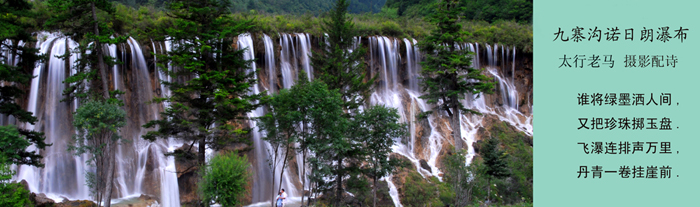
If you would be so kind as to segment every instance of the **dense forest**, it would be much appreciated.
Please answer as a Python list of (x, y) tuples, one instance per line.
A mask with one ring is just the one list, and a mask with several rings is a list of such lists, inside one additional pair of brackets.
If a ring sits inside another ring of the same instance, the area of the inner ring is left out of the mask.
[[(464, 15), (466, 19), (477, 20), (483, 20), (489, 22), (494, 22), (500, 20), (512, 20), (525, 23), (531, 22), (532, 18), (532, 10), (533, 0), (462, 0), (466, 10)], [(229, 9), (232, 12), (248, 12), (252, 10), (272, 14), (312, 14), (316, 15), (321, 14), (329, 10), (336, 0), (231, 0), (231, 5)], [(353, 14), (372, 13), (378, 13), (383, 10), (396, 10), (397, 16), (421, 17), (428, 16), (434, 9), (434, 5), (439, 0), (350, 0), (349, 5), (348, 12)], [(136, 8), (142, 6), (153, 6), (162, 9), (164, 0), (114, 0), (112, 1)]]
[[(511, 20), (523, 23), (527, 23), (532, 22), (533, 0), (462, 0), (465, 9), (464, 14), (464, 18), (471, 20), (481, 20), (493, 23), (500, 20)], [(418, 16), (427, 16), (435, 9), (434, 6), (438, 0), (387, 0), (385, 7), (397, 9), (397, 14), (401, 16), (409, 16), (413, 17)]]
[[(532, 49), (532, 0), (461, 0), (463, 11), (459, 21), (464, 31), (469, 32), (466, 42), (493, 43), (514, 46), (520, 51), (530, 53)], [(427, 36), (434, 26), (428, 22), (437, 0), (389, 0), (385, 2), (381, 0), (349, 0), (349, 16), (361, 36), (382, 35), (404, 38), (409, 37), (419, 40)], [(334, 0), (321, 0), (303, 1), (285, 0), (281, 1), (263, 0), (232, 0), (228, 6), (229, 16), (237, 20), (252, 20), (253, 27), (249, 28), (249, 32), (257, 32), (269, 34), (302, 32), (318, 35), (322, 34), (321, 23)], [(166, 15), (165, 0), (113, 0), (116, 11), (114, 15), (102, 15), (98, 13), (98, 18), (103, 18), (115, 32), (131, 36), (139, 40), (162, 39), (165, 29), (172, 24), (172, 19)], [(27, 20), (38, 29), (52, 30), (43, 23), (51, 16), (45, 1), (36, 1), (35, 18)], [(371, 13), (368, 5), (373, 5)]]
[[(327, 11), (332, 7), (335, 1), (333, 0), (230, 0), (231, 4), (228, 11), (235, 12), (247, 12), (253, 10), (260, 12), (275, 14), (304, 14), (308, 13), (317, 15)], [(348, 9), (349, 13), (362, 13), (371, 12), (375, 13), (380, 11), (386, 0), (350, 0)], [(154, 6), (162, 9), (165, 0), (112, 0), (115, 2), (134, 7), (145, 6)]]

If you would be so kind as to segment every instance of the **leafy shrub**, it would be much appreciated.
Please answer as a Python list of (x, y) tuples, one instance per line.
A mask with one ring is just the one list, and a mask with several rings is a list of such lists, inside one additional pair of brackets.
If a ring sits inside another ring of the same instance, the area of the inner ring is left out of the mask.
[(406, 178), (406, 180), (403, 186), (404, 194), (401, 198), (401, 203), (405, 206), (411, 207), (434, 206), (443, 206), (443, 204), (438, 195), (437, 196), (439, 181), (435, 178), (430, 182), (422, 177), (418, 172), (411, 171)]
[(22, 185), (18, 183), (10, 183), (10, 180), (14, 174), (14, 172), (10, 170), (10, 167), (5, 158), (0, 154), (0, 206), (7, 207), (27, 207), (34, 206), (30, 200), (30, 192), (22, 187)]
[(199, 190), (203, 201), (208, 204), (218, 203), (225, 207), (242, 205), (241, 204), (242, 197), (247, 193), (246, 186), (250, 177), (250, 173), (248, 170), (248, 160), (246, 156), (238, 156), (237, 152), (221, 154), (212, 158), (205, 170), (202, 180), (199, 184)]
[(381, 25), (381, 31), (382, 35), (390, 36), (399, 37), (403, 34), (403, 32), (399, 24), (393, 21), (384, 21)]

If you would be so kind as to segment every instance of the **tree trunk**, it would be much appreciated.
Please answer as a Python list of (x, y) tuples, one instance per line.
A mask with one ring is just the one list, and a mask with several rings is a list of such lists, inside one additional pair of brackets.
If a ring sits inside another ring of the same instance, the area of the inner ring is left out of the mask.
[(305, 166), (306, 156), (306, 151), (305, 149), (301, 149), (303, 150), (302, 153), (303, 160), (302, 163), (302, 195), (301, 206), (303, 207), (304, 205), (305, 188), (306, 174), (305, 175), (306, 170)]
[[(284, 170), (286, 167), (288, 157), (290, 149), (290, 145), (288, 142), (287, 145), (285, 152), (285, 156), (284, 156), (282, 161), (283, 161), (282, 169), (281, 169), (279, 182), (278, 191), (279, 193), (281, 189), (281, 187), (282, 182), (284, 171)], [(286, 198), (285, 199), (286, 201)]]
[[(206, 172), (205, 167), (206, 169), (205, 163), (206, 165), (206, 136), (202, 135), (199, 141), (198, 147), (198, 151), (199, 157), (198, 155), (199, 171), (198, 169), (200, 178), (204, 177)], [(204, 203), (200, 201), (200, 206), (204, 206)]]
[(456, 97), (452, 97), (452, 103), (453, 101), (452, 108), (452, 114), (451, 121), (453, 133), (453, 137), (455, 144), (455, 150), (458, 152), (463, 148), (462, 143), (461, 130), (460, 115), (459, 108), (458, 108), (456, 103), (453, 103), (458, 101)]
[(339, 157), (337, 161), (338, 161), (337, 165), (337, 171), (336, 176), (337, 174), (336, 183), (337, 187), (336, 185), (337, 190), (336, 195), (336, 199), (335, 206), (337, 206), (339, 207), (341, 203), (343, 191), (342, 184), (342, 175), (341, 171), (342, 167), (342, 159)]
[[(201, 136), (201, 137), (198, 144), (198, 154), (199, 154), (198, 158), (198, 162), (200, 166), (206, 165), (205, 164), (206, 160), (206, 141), (205, 136)], [(201, 169), (199, 170), (202, 172), (205, 170)], [(203, 177), (203, 172), (202, 175)]]
[[(302, 184), (302, 188), (301, 207), (305, 206), (304, 205), (304, 200), (306, 185), (305, 187), (306, 176), (305, 171), (306, 173), (306, 164), (305, 166), (306, 158), (306, 150), (304, 145), (305, 143), (306, 132), (307, 128), (305, 122), (306, 121), (302, 121), (302, 126), (301, 124), (302, 130), (302, 135), (303, 133), (302, 139), (300, 144), (300, 148), (302, 149), (302, 176), (301, 175), (302, 181), (301, 179)], [(302, 114), (306, 114), (303, 111)], [(298, 159), (297, 162), (299, 162)]]
[(489, 203), (490, 205), (490, 190), (491, 186), (490, 183), (490, 179), (491, 178), (487, 179), (487, 200)]
[[(108, 88), (106, 71), (102, 54), (102, 49), (101, 44), (98, 39), (95, 42), (95, 49), (96, 55), (98, 59), (98, 66), (100, 71), (101, 79), (103, 90), (103, 95), (105, 99), (109, 99), (109, 88)], [(99, 36), (99, 29), (97, 20), (95, 3), (93, 1), (91, 4), (93, 20), (94, 22), (94, 30), (95, 36)]]
[(375, 174), (373, 177), (373, 207), (376, 207), (377, 198), (376, 194), (377, 188), (377, 179)]
[[(95, 161), (96, 171), (94, 175), (94, 184), (93, 189), (89, 189), (95, 193), (94, 198), (97, 202), (96, 206), (99, 207), (99, 202), (103, 201), (104, 190), (103, 186), (104, 178), (103, 173), (104, 165), (104, 155), (95, 155)], [(93, 140), (90, 144), (93, 146), (98, 146), (101, 144), (98, 139), (93, 139)]]
[[(116, 143), (114, 142), (109, 142), (108, 147), (107, 160), (107, 178), (105, 182), (105, 186), (106, 193), (104, 197), (104, 207), (110, 207), (111, 205), (112, 186), (114, 177), (115, 163), (115, 149)], [(111, 136), (110, 136), (106, 139), (111, 140)]]
[[(280, 145), (276, 145), (273, 151), (274, 155), (272, 155), (272, 161), (273, 161), (270, 165), (272, 172), (272, 176), (271, 174), (272, 179), (271, 186), (270, 190), (274, 190), (274, 186), (275, 182), (274, 179), (276, 175), (276, 168), (278, 161), (279, 156), (278, 152), (280, 147), (278, 146)], [(279, 194), (271, 194), (271, 204), (272, 206), (276, 206), (275, 203), (276, 203), (275, 196)], [(269, 150), (268, 153), (270, 152)]]

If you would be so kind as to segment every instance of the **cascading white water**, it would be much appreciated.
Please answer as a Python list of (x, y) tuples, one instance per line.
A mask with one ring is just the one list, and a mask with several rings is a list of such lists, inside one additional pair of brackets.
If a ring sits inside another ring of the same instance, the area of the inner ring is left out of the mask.
[(310, 64), (311, 64), (310, 58), (312, 54), (311, 51), (311, 42), (310, 35), (306, 33), (298, 33), (297, 36), (299, 52), (299, 61), (303, 69), (307, 75), (308, 80), (311, 81), (313, 78), (313, 69)]
[(417, 46), (413, 46), (417, 42), (414, 40), (412, 41), (405, 38), (403, 39), (406, 49), (406, 68), (408, 77), (408, 89), (415, 91), (420, 91), (418, 84), (418, 80), (420, 69), (418, 62), (419, 62), (419, 55), (420, 53)]
[[(272, 189), (269, 189), (271, 177), (271, 169), (266, 164), (267, 153), (266, 150), (268, 147), (266, 143), (262, 140), (262, 134), (258, 132), (255, 121), (250, 122), (251, 135), (253, 142), (253, 155), (256, 160), (253, 164), (255, 172), (253, 180), (254, 185), (252, 190), (254, 203), (259, 202), (266, 202), (270, 197), (270, 193), (273, 193)], [(244, 54), (244, 58), (249, 60), (254, 58), (252, 37), (248, 34), (244, 34), (238, 36), (238, 45), (239, 49), (248, 49)], [(251, 118), (260, 117), (265, 114), (262, 108), (258, 108), (247, 114)], [(252, 94), (260, 93), (259, 85), (252, 85)], [(255, 71), (255, 63), (251, 63), (249, 72)], [(279, 64), (284, 67), (282, 62)]]
[[(165, 166), (161, 166), (159, 167), (161, 182), (160, 181), (161, 197), (161, 205), (165, 207), (180, 207), (180, 201), (178, 183), (176, 171), (175, 158), (172, 156), (166, 156), (161, 153), (157, 155), (159, 160), (165, 160)], [(160, 97), (169, 97), (171, 94), (170, 89), (163, 85), (162, 81), (172, 81), (169, 76), (156, 67), (159, 80), (161, 81), (160, 87)], [(167, 145), (161, 147), (170, 153), (175, 151), (182, 143), (171, 137), (167, 141)], [(152, 42), (154, 58), (154, 62), (157, 62), (157, 58), (154, 54), (158, 54), (156, 50), (156, 45)], [(164, 101), (163, 106), (164, 109), (169, 107), (170, 103)], [(170, 51), (170, 44), (166, 44), (167, 51)]]
[[(288, 34), (280, 34), (280, 44), (282, 48), (280, 52), (280, 70), (283, 77), (295, 77), (292, 72), (297, 68), (297, 63), (295, 47), (293, 43), (292, 36)], [(289, 88), (293, 85), (296, 78), (290, 79), (282, 79), (282, 88)], [(270, 70), (269, 72), (273, 72), (275, 70)], [(270, 88), (273, 88), (272, 84)]]
[[(400, 116), (408, 117), (409, 125), (411, 131), (409, 141), (404, 147), (401, 143), (394, 146), (394, 152), (403, 155), (413, 162), (419, 172), (424, 176), (430, 175), (437, 176), (440, 172), (436, 165), (438, 156), (442, 148), (442, 143), (446, 141), (442, 134), (436, 130), (442, 126), (449, 127), (449, 121), (438, 119), (436, 114), (430, 115), (427, 119), (430, 131), (427, 141), (428, 146), (424, 146), (422, 155), (414, 154), (416, 139), (415, 114), (431, 109), (423, 100), (419, 98), (420, 94), (417, 82), (418, 73), (419, 69), (413, 69), (417, 64), (410, 64), (419, 62), (421, 58), (412, 56), (420, 51), (415, 46), (413, 51), (409, 51), (411, 47), (411, 42), (405, 39), (406, 50), (406, 71), (408, 84), (406, 92), (394, 89), (398, 86), (392, 83), (396, 82), (393, 61), (397, 55), (393, 54), (392, 43), (385, 37), (370, 37), (370, 57), (379, 59), (370, 61), (370, 65), (377, 64), (381, 65), (378, 76), (384, 81), (382, 88), (389, 93), (381, 96), (376, 92), (372, 94), (371, 104), (381, 104), (396, 108), (403, 114), (403, 108), (408, 107), (408, 113)], [(531, 115), (527, 117), (518, 111), (518, 92), (514, 85), (515, 78), (507, 79), (502, 78), (497, 72), (498, 61), (497, 54), (501, 52), (502, 60), (506, 60), (504, 46), (494, 45), (487, 45), (487, 69), (499, 83), (500, 94), (504, 104), (502, 108), (488, 108), (482, 93), (478, 98), (472, 95), (462, 102), (466, 107), (484, 113), (494, 115), (520, 129), (527, 134), (532, 135)], [(460, 125), (458, 130), (462, 131), (462, 137), (467, 144), (467, 164), (476, 155), (472, 145), (476, 140), (476, 135), (483, 122), (483, 116), (460, 114)], [(474, 52), (474, 60), (471, 67), (481, 67), (479, 59), (480, 55), (478, 44), (467, 43), (457, 46), (461, 49), (466, 49)], [(418, 157), (423, 157), (431, 168), (431, 172), (421, 169)], [(398, 97), (410, 97), (407, 102), (393, 102), (391, 96)], [(515, 71), (514, 56), (511, 64), (513, 75)], [(505, 67), (508, 63), (502, 63), (500, 67)], [(405, 92), (409, 95), (398, 95)], [(513, 47), (513, 57), (515, 52)], [(523, 122), (522, 117), (526, 117)]]
[[(66, 54), (67, 50), (71, 50), (77, 47), (77, 43), (65, 38), (58, 38), (50, 34), (41, 45), (40, 51), (45, 54), (50, 54), (49, 62), (34, 72), (42, 76), (46, 73), (46, 81), (43, 85), (38, 78), (36, 84), (32, 83), (32, 88), (36, 89), (35, 93), (30, 92), (30, 98), (29, 109), (40, 119), (35, 126), (28, 125), (28, 129), (42, 129), (46, 136), (46, 143), (53, 143), (52, 147), (47, 147), (43, 154), (45, 167), (40, 169), (26, 166), (21, 167), (17, 179), (26, 179), (34, 182), (30, 184), (30, 189), (34, 189), (38, 192), (46, 193), (48, 197), (55, 198), (65, 196), (74, 199), (88, 199), (88, 193), (84, 175), (88, 169), (85, 164), (84, 156), (75, 156), (66, 150), (74, 133), (72, 125), (65, 120), (70, 120), (72, 110), (71, 103), (60, 101), (65, 97), (61, 94), (66, 85), (62, 82), (70, 72), (68, 67), (72, 67), (77, 59), (74, 54), (66, 61), (57, 57)], [(43, 96), (39, 95), (43, 90)], [(43, 105), (37, 105), (39, 101)]]
[[(496, 49), (499, 49), (498, 45), (493, 46), (494, 50), (493, 51), (489, 45), (486, 44), (488, 61), (490, 65), (486, 65), (486, 70), (493, 76), (498, 83), (499, 92), (503, 105), (499, 112), (491, 110), (489, 113), (496, 115), (503, 121), (507, 122), (529, 135), (532, 135), (532, 115), (526, 116), (519, 111), (519, 105), (517, 102), (519, 98), (518, 92), (514, 82), (514, 77), (507, 78), (500, 73), (496, 66), (497, 62), (496, 58), (499, 51)], [(515, 64), (515, 58), (513, 57), (511, 65)], [(514, 66), (512, 66), (512, 70), (514, 76)], [(504, 46), (499, 48), (503, 50)], [(515, 48), (513, 53), (515, 56)], [(503, 55), (504, 52), (500, 51)], [(501, 64), (505, 66), (505, 63)]]
[[(43, 69), (45, 64), (37, 64), (33, 72), (34, 79), (32, 79), (27, 110), (40, 120), (42, 114), (37, 113), (37, 102), (39, 98), (39, 86)], [(39, 192), (39, 185), (41, 181), (41, 176), (38, 168), (22, 165), (19, 168), (14, 180), (25, 180), (28, 182), (30, 191), (35, 192)], [(36, 46), (39, 50), (39, 55), (45, 55), (49, 52), (50, 46), (57, 37), (53, 34), (47, 33), (40, 33), (38, 36)], [(35, 124), (27, 124), (24, 129), (31, 130), (35, 130)], [(32, 145), (28, 149), (28, 151), (32, 151), (36, 150), (36, 147)]]
[(273, 46), (272, 40), (267, 34), (263, 35), (263, 40), (265, 47), (265, 64), (268, 74), (268, 80), (269, 84), (268, 86), (268, 90), (271, 94), (275, 92), (276, 79), (277, 75), (276, 70), (273, 70), (276, 68), (275, 59), (274, 44)]
[[(68, 74), (75, 74), (75, 68), (65, 68), (73, 65), (78, 58), (78, 54), (72, 54), (68, 62), (56, 57), (78, 46), (76, 42), (52, 34), (40, 33), (38, 39), (44, 40), (36, 44), (42, 54), (49, 56), (48, 62), (37, 66), (34, 71), (36, 78), (32, 80), (27, 109), (40, 119), (36, 125), (26, 125), (26, 129), (43, 131), (47, 136), (46, 142), (54, 145), (45, 149), (43, 162), (47, 165), (41, 169), (25, 166), (21, 166), (14, 180), (28, 180), (30, 191), (40, 193), (46, 193), (49, 197), (61, 201), (63, 196), (72, 199), (89, 199), (85, 178), (85, 172), (95, 170), (85, 165), (86, 155), (76, 157), (66, 150), (74, 130), (71, 124), (71, 113), (76, 106), (76, 102), (59, 102), (63, 98), (64, 80)], [(162, 156), (168, 149), (166, 141), (149, 144), (143, 142), (140, 137), (143, 133), (141, 125), (154, 118), (156, 106), (145, 104), (153, 98), (150, 77), (142, 51), (134, 39), (129, 39), (128, 46), (130, 59), (126, 58), (126, 46), (105, 45), (105, 54), (125, 62), (131, 61), (133, 70), (129, 77), (133, 79), (127, 87), (122, 83), (121, 74), (128, 68), (113, 67), (111, 74), (113, 87), (127, 92), (124, 97), (126, 104), (125, 109), (129, 112), (137, 112), (131, 114), (129, 126), (122, 130), (122, 136), (129, 141), (120, 145), (117, 154), (117, 169), (115, 181), (115, 196), (123, 197), (135, 194), (156, 192), (151, 190), (145, 193), (141, 186), (144, 179), (155, 179), (160, 185), (160, 198), (162, 206), (179, 206), (179, 198), (173, 158)], [(151, 171), (144, 169), (147, 159), (151, 159)], [(117, 48), (121, 48), (122, 56), (118, 55)], [(142, 161), (136, 168), (135, 160)], [(146, 178), (147, 173), (150, 177)]]
[(383, 70), (382, 71), (381, 76), (383, 80), (384, 85), (383, 90), (387, 91), (390, 87), (389, 88), (388, 74), (389, 74), (386, 70), (387, 66), (386, 57), (385, 42), (382, 37), (378, 37), (377, 39), (372, 38), (372, 40), (376, 41), (377, 43), (378, 48), (377, 49)]
[[(272, 150), (271, 145), (262, 139), (263, 135), (257, 128), (257, 123), (251, 119), (263, 116), (265, 111), (260, 107), (247, 114), (251, 118), (250, 125), (253, 141), (254, 155), (257, 162), (253, 163), (256, 170), (253, 187), (253, 203), (268, 202), (277, 191), (278, 187), (277, 183), (280, 183), (279, 176), (277, 173), (284, 173), (280, 187), (285, 189), (289, 197), (298, 197), (296, 186), (292, 183), (292, 178), (289, 168), (283, 169), (281, 164), (278, 164), (275, 171), (276, 175), (272, 175), (272, 171), (267, 163), (268, 155), (267, 153)], [(244, 59), (249, 60), (255, 59), (252, 36), (249, 34), (241, 34), (238, 38), (238, 43), (239, 49), (247, 49), (244, 55)], [(251, 95), (260, 93), (261, 85), (257, 84), (252, 87)], [(251, 63), (249, 72), (254, 72), (256, 67), (255, 63)], [(273, 189), (270, 189), (271, 180), (274, 186)], [(285, 63), (281, 62), (281, 65)]]
[[(126, 44), (106, 45), (105, 52), (128, 65), (114, 67), (111, 74), (113, 88), (127, 92), (122, 96), (130, 121), (123, 130), (125, 138), (131, 141), (121, 145), (118, 152), (116, 186), (118, 197), (125, 197), (145, 193), (159, 194), (161, 206), (179, 206), (179, 200), (174, 158), (163, 156), (163, 152), (171, 152), (182, 144), (171, 139), (152, 142), (143, 141), (140, 136), (147, 131), (139, 127), (146, 122), (158, 117), (159, 106), (145, 103), (157, 95), (167, 96), (171, 93), (160, 84), (160, 95), (153, 92), (159, 86), (151, 79), (170, 80), (168, 75), (157, 71), (152, 78), (140, 45), (131, 38)], [(438, 159), (445, 143), (452, 143), (451, 137), (444, 137), (451, 129), (444, 113), (437, 112), (432, 114), (425, 120), (417, 120), (415, 115), (433, 108), (422, 99), (419, 84), (421, 55), (416, 40), (402, 39), (405, 51), (401, 51), (400, 39), (378, 36), (368, 37), (369, 65), (377, 68), (370, 73), (379, 76), (380, 82), (370, 97), (370, 104), (379, 104), (399, 109), (400, 121), (410, 124), (410, 137), (392, 147), (394, 152), (408, 158), (422, 176), (436, 176), (441, 180)], [(50, 34), (44, 34), (36, 48), (52, 57), (46, 64), (35, 69), (30, 92), (28, 110), (36, 115), (40, 121), (34, 126), (26, 125), (26, 129), (37, 129), (47, 133), (47, 142), (59, 143), (46, 149), (47, 167), (43, 169), (21, 166), (15, 178), (28, 180), (31, 191), (47, 193), (53, 197), (65, 196), (71, 199), (88, 199), (83, 173), (86, 169), (83, 157), (75, 157), (65, 151), (65, 142), (73, 132), (69, 122), (55, 123), (51, 121), (56, 117), (66, 117), (62, 120), (70, 120), (71, 103), (59, 103), (62, 90), (60, 83), (70, 71), (66, 71), (65, 62), (54, 57), (66, 51), (66, 39)], [(519, 111), (518, 94), (515, 82), (515, 50), (501, 45), (486, 45), (485, 68), (499, 82), (497, 94), (504, 104), (495, 106), (487, 104), (482, 93), (479, 99), (469, 96), (463, 103), (465, 107), (495, 116), (532, 136), (532, 114), (525, 115)], [(265, 34), (260, 39), (265, 45), (264, 68), (267, 72), (269, 83), (254, 85), (251, 91), (258, 93), (266, 87), (270, 93), (276, 92), (278, 81), (281, 88), (289, 88), (295, 84), (299, 71), (305, 70), (308, 80), (314, 77), (308, 56), (311, 52), (311, 35), (300, 33), (296, 34), (281, 34), (278, 43)], [(250, 124), (253, 142), (252, 163), (256, 172), (252, 191), (254, 203), (267, 203), (278, 187), (271, 188), (271, 182), (279, 183), (279, 173), (284, 172), (282, 183), (290, 197), (300, 197), (300, 181), (304, 179), (301, 153), (295, 153), (297, 172), (279, 167), (275, 171), (277, 175), (273, 176), (267, 162), (269, 144), (265, 143), (253, 120)], [(476, 138), (476, 133), (484, 121), (483, 116), (461, 114), (459, 128), (468, 147), (468, 163), (475, 154), (472, 145)], [(245, 34), (238, 37), (238, 48), (250, 48), (244, 55), (247, 60), (254, 59), (252, 35)], [(481, 67), (479, 59), (483, 54), (476, 43), (472, 44), (467, 43), (458, 46), (474, 52), (473, 67)], [(152, 42), (153, 54), (172, 50), (173, 42), (166, 41), (162, 43)], [(401, 206), (396, 187), (389, 176), (385, 178), (390, 187), (390, 194), (396, 206)], [(260, 108), (249, 113), (250, 118), (264, 115), (264, 110)], [(352, 50), (359, 46), (360, 37), (356, 37)], [(512, 75), (509, 80), (505, 74), (509, 65)], [(67, 160), (57, 164), (48, 162), (57, 159)], [(428, 168), (421, 167), (422, 160), (428, 164)], [(276, 51), (280, 55), (278, 64), (275, 57)], [(416, 133), (421, 127), (425, 133)], [(74, 43), (69, 43), (68, 47), (75, 47)], [(496, 59), (500, 52), (501, 62)]]
[[(516, 66), (515, 62), (516, 50), (515, 45), (512, 50), (513, 53), (512, 58), (512, 65), (511, 63), (512, 68), (511, 75), (512, 73), (511, 79), (511, 83), (515, 83), (515, 64)], [(518, 108), (517, 103), (516, 104), (516, 108)]]
[[(160, 139), (153, 142), (145, 141), (140, 137), (148, 131), (140, 126), (146, 123), (147, 121), (159, 119), (159, 107), (155, 104), (150, 104), (150, 102), (155, 96), (152, 83), (152, 79), (144, 56), (141, 48), (137, 41), (130, 37), (127, 43), (130, 48), (132, 67), (131, 75), (134, 80), (130, 83), (131, 90), (127, 89), (127, 95), (132, 101), (127, 101), (127, 111), (131, 113), (136, 112), (137, 119), (130, 119), (130, 124), (135, 124), (133, 127), (127, 126), (127, 130), (131, 132), (130, 140), (134, 150), (135, 150), (136, 166), (133, 188), (129, 188), (130, 194), (151, 193), (158, 193), (160, 196), (160, 202), (162, 206), (180, 206), (177, 178), (175, 172), (175, 163), (173, 157), (164, 155), (165, 153), (174, 151), (180, 144), (171, 139), (164, 140)], [(133, 175), (133, 169), (128, 169), (135, 166), (123, 166), (118, 168), (119, 176), (129, 176)], [(154, 180), (159, 185), (157, 189), (144, 183), (145, 180)], [(158, 71), (159, 78), (164, 78)], [(161, 87), (161, 96), (164, 90)], [(129, 155), (122, 155), (123, 158)]]
[(391, 177), (385, 177), (384, 179), (387, 183), (389, 187), (389, 193), (392, 200), (396, 207), (403, 207), (403, 206), (400, 202), (398, 190), (397, 189), (393, 182), (391, 181)]
[[(400, 122), (407, 122), (407, 116), (404, 112), (400, 93), (398, 79), (398, 61), (400, 57), (398, 52), (399, 44), (398, 40), (385, 37), (370, 37), (371, 46), (376, 42), (378, 47), (376, 50), (379, 55), (382, 71), (382, 78), (384, 82), (383, 92), (373, 92), (370, 101), (371, 105), (383, 105), (390, 107), (397, 108), (400, 113)], [(409, 148), (401, 150), (403, 153), (410, 154), (407, 157), (413, 158), (412, 154), (413, 146), (413, 135), (410, 139)], [(401, 206), (397, 193), (391, 193), (392, 199), (396, 206)], [(391, 176), (384, 178), (390, 186), (394, 186), (391, 180)], [(398, 148), (404, 148), (402, 143), (395, 146), (401, 146)], [(405, 43), (410, 45), (409, 41), (405, 41)], [(411, 116), (408, 120), (413, 120)], [(374, 48), (370, 48), (370, 50), (375, 50)], [(375, 63), (371, 59), (370, 62)]]
[[(417, 62), (416, 61), (413, 53), (411, 41), (405, 38), (403, 38), (406, 49), (406, 68), (408, 76), (409, 81), (409, 85), (408, 89), (415, 91), (418, 89), (417, 84), (413, 77), (417, 75), (415, 70), (415, 66), (411, 63)], [(415, 147), (415, 135), (416, 137), (415, 128), (416, 128), (415, 123), (415, 116), (417, 115), (415, 112), (416, 109), (415, 104), (411, 103), (411, 106), (409, 110), (408, 122), (409, 126), (409, 131), (410, 135), (408, 142), (408, 151), (412, 154)]]

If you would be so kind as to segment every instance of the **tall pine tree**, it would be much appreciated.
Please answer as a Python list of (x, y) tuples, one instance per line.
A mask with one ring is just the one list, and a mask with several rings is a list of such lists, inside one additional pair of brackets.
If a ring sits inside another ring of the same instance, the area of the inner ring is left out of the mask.
[(321, 176), (334, 177), (335, 181), (327, 183), (319, 180), (318, 184), (320, 189), (334, 188), (335, 199), (335, 205), (340, 207), (343, 193), (343, 179), (350, 171), (358, 171), (358, 166), (346, 164), (362, 159), (362, 150), (359, 140), (352, 136), (347, 127), (351, 118), (358, 108), (364, 104), (371, 91), (374, 78), (370, 78), (367, 73), (366, 65), (362, 59), (367, 51), (361, 47), (353, 48), (355, 38), (358, 34), (353, 23), (347, 13), (349, 3), (345, 0), (339, 0), (328, 14), (329, 18), (324, 20), (322, 25), (323, 31), (327, 35), (325, 41), (319, 41), (321, 52), (315, 52), (311, 58), (313, 67), (317, 72), (318, 79), (325, 83), (329, 90), (338, 91), (342, 102), (342, 108), (345, 112), (332, 127), (323, 130), (331, 133), (315, 136), (309, 148), (316, 154), (312, 163), (315, 167), (313, 175), (317, 177)]
[[(333, 206), (339, 206), (342, 199), (343, 189), (343, 178), (350, 172), (358, 170), (357, 166), (347, 166), (346, 163), (350, 160), (355, 159), (360, 157), (360, 145), (359, 140), (352, 140), (347, 135), (350, 124), (348, 118), (344, 115), (342, 96), (335, 90), (329, 90), (326, 84), (317, 80), (305, 85), (306, 89), (301, 89), (306, 91), (303, 102), (312, 104), (308, 107), (309, 121), (309, 125), (311, 129), (311, 137), (306, 140), (309, 149), (314, 155), (309, 160), (311, 171), (310, 180), (315, 184), (315, 193), (323, 193), (336, 202)], [(328, 182), (329, 178), (334, 180)]]
[(399, 124), (398, 121), (400, 117), (396, 108), (390, 108), (380, 105), (376, 105), (368, 108), (353, 117), (350, 128), (353, 133), (352, 137), (357, 137), (362, 144), (361, 148), (363, 148), (362, 153), (364, 163), (361, 168), (362, 172), (373, 180), (373, 206), (376, 206), (376, 202), (377, 180), (392, 173), (392, 172), (403, 163), (400, 160), (389, 157), (396, 138), (405, 137), (407, 133), (407, 128), (406, 124)]
[(250, 94), (251, 88), (256, 82), (250, 67), (251, 60), (247, 61), (243, 59), (244, 48), (234, 48), (234, 38), (249, 28), (250, 22), (234, 22), (228, 15), (228, 1), (212, 0), (173, 0), (166, 4), (170, 15), (175, 18), (173, 27), (166, 29), (167, 35), (173, 43), (173, 49), (164, 55), (158, 55), (158, 67), (164, 72), (171, 76), (173, 81), (161, 82), (171, 90), (171, 97), (155, 98), (155, 102), (171, 102), (170, 106), (162, 113), (162, 119), (153, 120), (142, 127), (157, 129), (149, 132), (143, 138), (149, 140), (175, 138), (182, 140), (192, 146), (198, 144), (198, 164), (205, 164), (205, 152), (207, 147), (216, 150), (228, 145), (248, 141), (248, 129), (241, 129), (236, 126), (235, 122), (247, 119), (246, 113), (258, 107), (257, 102), (264, 94)]
[(350, 51), (353, 46), (355, 37), (359, 35), (354, 24), (347, 14), (347, 10), (349, 3), (345, 0), (338, 0), (333, 8), (328, 14), (329, 19), (323, 20), (322, 30), (327, 34), (326, 38), (327, 42), (319, 41), (321, 52), (314, 52), (311, 58), (313, 68), (319, 72), (318, 79), (327, 84), (329, 89), (333, 90), (337, 89), (341, 96), (344, 102), (344, 108), (348, 110), (356, 109), (365, 103), (365, 98), (369, 96), (374, 82), (374, 78), (370, 78), (367, 73), (367, 68), (363, 58), (366, 53), (366, 49), (358, 45), (354, 50)]
[[(0, 53), (0, 113), (8, 117), (12, 117), (20, 123), (33, 124), (38, 120), (32, 113), (25, 110), (18, 104), (18, 100), (24, 98), (25, 90), (29, 85), (34, 77), (32, 75), (35, 63), (43, 58), (38, 55), (38, 50), (30, 45), (36, 41), (30, 32), (31, 25), (25, 22), (22, 18), (31, 18), (33, 15), (31, 11), (32, 5), (24, 0), (5, 0), (0, 2), (0, 50), (5, 50)], [(36, 132), (13, 126), (0, 128), (0, 157), (7, 159), (0, 161), (20, 165), (30, 165), (43, 168), (42, 157), (37, 151), (26, 150), (30, 145), (34, 145), (38, 151), (50, 145), (44, 142), (45, 138), (43, 133)]]
[(508, 155), (504, 150), (500, 148), (500, 143), (497, 137), (492, 137), (487, 139), (482, 149), (483, 153), (481, 153), (486, 167), (486, 172), (488, 183), (487, 187), (488, 191), (487, 194), (487, 198), (490, 199), (490, 191), (491, 187), (490, 182), (493, 179), (501, 179), (510, 176), (507, 163)]
[[(114, 15), (116, 11), (110, 0), (49, 0), (48, 5), (53, 13), (51, 17), (45, 24), (48, 29), (59, 30), (72, 39), (80, 43), (77, 51), (70, 51), (81, 55), (74, 68), (76, 73), (64, 81), (71, 85), (63, 91), (68, 96), (67, 100), (77, 97), (85, 101), (88, 97), (104, 100), (110, 99), (110, 95), (107, 76), (107, 68), (115, 63), (112, 57), (106, 56), (103, 48), (103, 44), (115, 44), (125, 42), (127, 37), (116, 35), (107, 22), (102, 21), (98, 18), (98, 14), (105, 13), (108, 15)], [(91, 85), (85, 86), (86, 83)]]
[(421, 62), (422, 68), (422, 88), (424, 95), (420, 97), (430, 104), (435, 104), (434, 110), (443, 110), (449, 115), (452, 128), (455, 146), (457, 151), (461, 150), (462, 144), (460, 125), (460, 113), (470, 113), (479, 114), (477, 111), (466, 109), (460, 101), (467, 96), (478, 96), (482, 92), (491, 94), (494, 84), (490, 78), (482, 74), (482, 69), (471, 68), (471, 56), (467, 50), (460, 50), (456, 48), (457, 43), (467, 42), (468, 33), (462, 31), (462, 26), (458, 23), (462, 8), (459, 0), (442, 0), (437, 5), (437, 10), (430, 20), (437, 26), (426, 38), (419, 43), (419, 48), (425, 53), (425, 61)]

